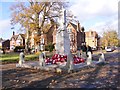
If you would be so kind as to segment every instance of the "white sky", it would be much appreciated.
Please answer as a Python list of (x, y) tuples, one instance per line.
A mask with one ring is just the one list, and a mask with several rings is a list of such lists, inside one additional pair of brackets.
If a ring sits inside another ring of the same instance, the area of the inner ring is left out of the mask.
[(74, 0), (74, 1), (72, 0), (70, 1), (75, 3), (70, 7), (70, 9), (80, 22), (82, 26), (84, 26), (86, 30), (87, 31), (91, 29), (96, 31), (100, 34), (102, 33), (104, 29), (110, 27), (112, 29), (116, 29), (114, 30), (118, 31), (118, 1), (120, 0)]
[[(85, 27), (85, 31), (87, 31), (91, 29), (98, 32), (98, 33), (101, 37), (103, 30), (104, 30), (109, 27), (109, 28), (114, 29), (117, 31), (118, 31), (118, 1), (120, 0), (66, 0), (70, 2), (70, 8), (68, 10), (72, 11), (72, 13), (78, 18), (75, 20), (79, 20), (80, 24)], [(6, 39), (8, 38), (9, 39), (12, 35), (12, 30), (9, 28), (11, 28), (10, 21), (10, 17), (8, 18), (7, 14), (8, 15), (9, 13), (9, 17), (10, 16), (10, 12), (6, 10), (7, 6), (8, 5), (2, 4), (2, 6), (0, 2), (0, 11), (3, 13), (4, 17), (4, 18), (1, 18), (1, 14), (2, 15), (0, 12), (0, 37), (2, 37)], [(15, 29), (17, 33), (19, 29), (17, 28), (15, 28)], [(5, 2), (3, 0), (1, 1)], [(4, 9), (5, 7), (5, 11)], [(6, 16), (7, 18), (5, 18)], [(7, 1), (6, 3), (7, 4)]]

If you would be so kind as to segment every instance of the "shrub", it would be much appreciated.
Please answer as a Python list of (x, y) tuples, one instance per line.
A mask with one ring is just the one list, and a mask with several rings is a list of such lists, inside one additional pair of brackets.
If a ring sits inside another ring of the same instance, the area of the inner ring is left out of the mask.
[(54, 44), (50, 43), (45, 46), (45, 50), (48, 51), (52, 52), (54, 48)]
[(14, 52), (19, 52), (24, 51), (25, 47), (26, 46), (16, 46), (14, 50)]

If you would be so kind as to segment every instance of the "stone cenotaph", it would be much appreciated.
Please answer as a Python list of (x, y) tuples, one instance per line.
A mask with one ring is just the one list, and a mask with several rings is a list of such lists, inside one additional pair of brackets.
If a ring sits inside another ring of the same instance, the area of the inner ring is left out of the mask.
[(66, 11), (62, 6), (61, 15), (58, 20), (59, 26), (57, 30), (56, 37), (56, 44), (55, 48), (56, 46), (55, 50), (56, 48), (56, 53), (62, 55), (67, 55), (67, 60), (66, 69), (68, 69), (68, 71), (72, 70), (73, 68), (73, 59), (72, 55), (70, 51), (70, 44), (69, 35), (67, 31), (66, 24)]

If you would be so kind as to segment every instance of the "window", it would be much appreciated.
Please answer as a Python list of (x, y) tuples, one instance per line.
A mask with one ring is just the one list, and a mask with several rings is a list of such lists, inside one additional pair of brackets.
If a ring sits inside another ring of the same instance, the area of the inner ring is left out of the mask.
[(74, 39), (74, 34), (69, 34), (69, 37), (70, 41), (74, 41), (75, 37)]
[(74, 40), (73, 39), (73, 35), (71, 33), (69, 36), (70, 41)]
[(21, 40), (17, 40), (16, 43), (16, 44), (20, 46), (22, 43), (22, 41)]
[(68, 33), (72, 33), (72, 29), (70, 28), (68, 28)]

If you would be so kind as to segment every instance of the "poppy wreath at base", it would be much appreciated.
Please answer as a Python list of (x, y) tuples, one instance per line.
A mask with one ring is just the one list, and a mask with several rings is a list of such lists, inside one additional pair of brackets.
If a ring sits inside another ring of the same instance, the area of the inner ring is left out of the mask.
[[(57, 64), (58, 62), (62, 63), (67, 62), (67, 55), (63, 55), (55, 54), (51, 57), (53, 58), (47, 58), (45, 61), (46, 64)], [(85, 61), (85, 59), (79, 57), (78, 58), (75, 54), (73, 58), (74, 59), (73, 63), (75, 64), (84, 63)]]

